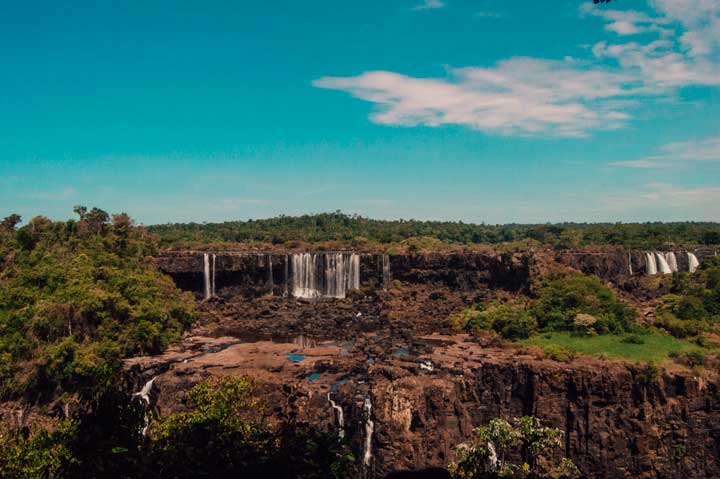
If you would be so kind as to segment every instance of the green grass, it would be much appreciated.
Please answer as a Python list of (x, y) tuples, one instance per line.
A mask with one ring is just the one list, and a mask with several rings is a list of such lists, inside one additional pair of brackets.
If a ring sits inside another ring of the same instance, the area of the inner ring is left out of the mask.
[(708, 352), (709, 350), (687, 341), (681, 340), (665, 334), (657, 333), (647, 333), (639, 335), (645, 344), (633, 344), (622, 341), (627, 335), (603, 335), (582, 337), (565, 332), (539, 334), (526, 340), (520, 341), (520, 344), (543, 347), (551, 345), (558, 345), (569, 349), (583, 355), (594, 356), (605, 355), (609, 358), (622, 359), (645, 362), (650, 361), (659, 363), (669, 358), (670, 353), (683, 353), (693, 351), (699, 351)]

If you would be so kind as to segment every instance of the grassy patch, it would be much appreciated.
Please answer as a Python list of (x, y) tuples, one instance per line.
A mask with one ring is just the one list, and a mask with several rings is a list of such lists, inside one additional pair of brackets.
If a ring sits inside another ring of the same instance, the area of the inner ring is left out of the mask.
[(659, 363), (669, 358), (669, 353), (683, 353), (708, 350), (692, 343), (659, 333), (651, 333), (632, 335), (641, 338), (644, 344), (637, 344), (638, 341), (626, 341), (626, 335), (602, 335), (582, 337), (566, 332), (559, 332), (536, 335), (519, 343), (524, 345), (545, 347), (550, 346), (559, 346), (584, 355), (593, 356), (598, 356), (602, 355), (610, 358), (623, 359), (646, 362), (651, 361)]

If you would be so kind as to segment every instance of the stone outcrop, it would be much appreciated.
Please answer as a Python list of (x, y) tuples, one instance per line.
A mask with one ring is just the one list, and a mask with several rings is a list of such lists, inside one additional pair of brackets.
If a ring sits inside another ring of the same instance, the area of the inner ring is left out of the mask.
[[(543, 360), (517, 350), (484, 348), (464, 336), (424, 336), (407, 341), (392, 336), (359, 334), (352, 343), (301, 339), (285, 342), (239, 343), (232, 338), (192, 338), (158, 358), (135, 358), (127, 363), (138, 389), (150, 378), (156, 376), (152, 394), (154, 407), (161, 415), (181, 408), (182, 393), (197, 381), (212, 375), (236, 374), (254, 377), (263, 389), (263, 398), (277, 411), (290, 406), (302, 418), (332, 429), (338, 427), (336, 411), (328, 401), (328, 394), (343, 411), (345, 435), (358, 456), (362, 457), (366, 441), (367, 401), (372, 405), (370, 419), (374, 422), (369, 477), (382, 477), (391, 471), (445, 466), (453, 459), (453, 447), (471, 438), (474, 428), (496, 417), (510, 418), (526, 414), (537, 415), (544, 423), (565, 430), (564, 449), (588, 478), (700, 478), (720, 476), (720, 397), (717, 381), (697, 379), (686, 373), (666, 373), (657, 378), (647, 375), (641, 366), (626, 363), (581, 359), (569, 364)], [(291, 386), (294, 401), (288, 402), (282, 389)]]
[[(528, 287), (529, 282), (529, 256), (500, 255), (472, 252), (455, 252), (445, 254), (437, 253), (402, 255), (360, 254), (360, 286), (368, 288), (387, 288), (389, 281), (396, 279), (407, 283), (446, 286), (465, 291), (487, 288), (500, 288), (515, 291)], [(279, 296), (287, 295), (292, 289), (292, 253), (248, 253), (215, 251), (207, 253), (214, 256), (214, 278), (217, 295), (227, 297), (237, 295), (256, 297), (268, 294)], [(204, 252), (193, 251), (163, 252), (154, 259), (158, 267), (173, 278), (176, 284), (182, 289), (202, 294), (204, 289)]]

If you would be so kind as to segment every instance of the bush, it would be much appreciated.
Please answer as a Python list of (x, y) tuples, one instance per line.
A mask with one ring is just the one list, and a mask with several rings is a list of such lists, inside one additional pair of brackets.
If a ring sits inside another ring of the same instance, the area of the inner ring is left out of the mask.
[(541, 286), (538, 292), (538, 298), (531, 310), (536, 319), (541, 330), (546, 331), (572, 331), (578, 327), (576, 319), (586, 320), (590, 316), (597, 319), (592, 324), (593, 329), (600, 334), (626, 332), (634, 328), (635, 310), (619, 300), (614, 292), (600, 281), (598, 277), (579, 275), (575, 274), (564, 278), (555, 279), (547, 282)]
[(567, 348), (557, 345), (549, 345), (544, 347), (544, 354), (545, 358), (550, 359), (561, 362), (571, 362), (575, 357), (575, 352)]
[(510, 305), (493, 305), (482, 311), (472, 310), (466, 310), (460, 321), (466, 318), (466, 327), (479, 331), (493, 331), (506, 339), (515, 340), (528, 338), (537, 330), (537, 324), (535, 320), (526, 310)]

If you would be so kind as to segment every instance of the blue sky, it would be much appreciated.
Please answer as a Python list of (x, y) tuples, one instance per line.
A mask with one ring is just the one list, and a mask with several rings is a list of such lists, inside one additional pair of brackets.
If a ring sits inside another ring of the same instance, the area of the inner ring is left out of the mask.
[(428, 0), (223, 2), (136, 1), (15, 2), (0, 9), (0, 215), (70, 217), (73, 204), (96, 205), (112, 212), (126, 211), (142, 223), (231, 220), (337, 210), (383, 218), (445, 219), (484, 222), (720, 220), (720, 3), (715, 0), (619, 0), (601, 6), (575, 1)]

